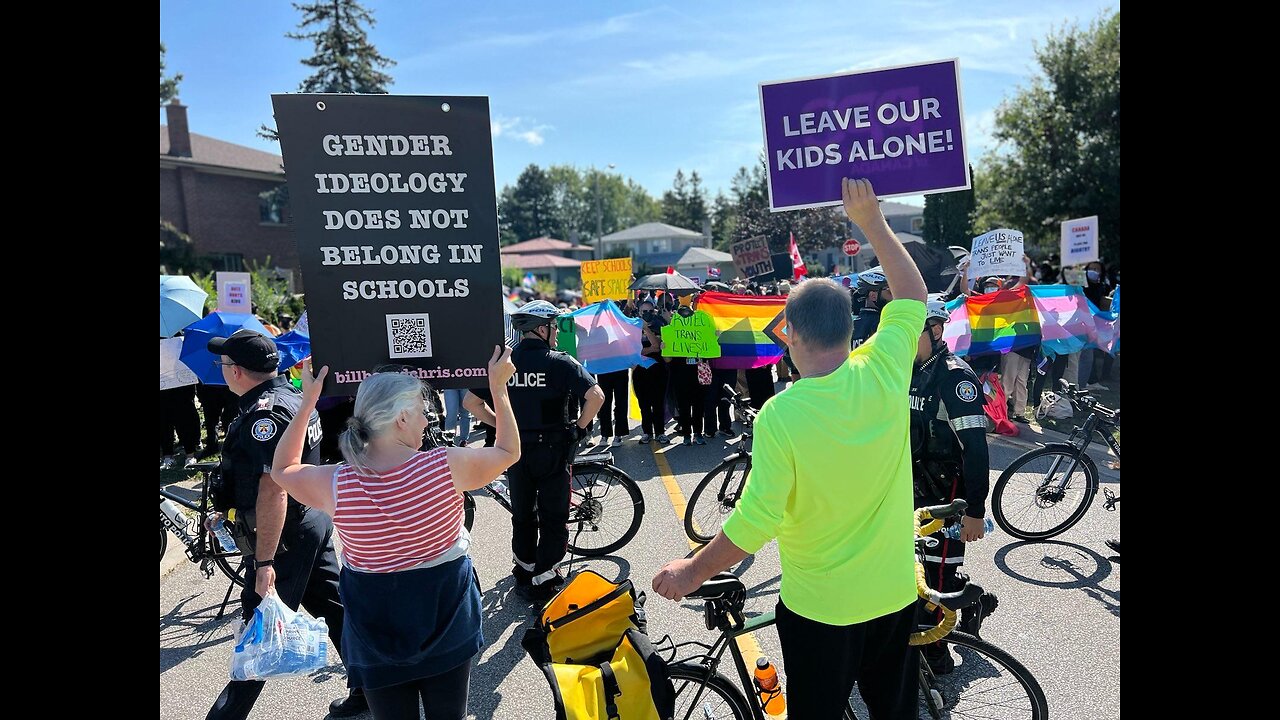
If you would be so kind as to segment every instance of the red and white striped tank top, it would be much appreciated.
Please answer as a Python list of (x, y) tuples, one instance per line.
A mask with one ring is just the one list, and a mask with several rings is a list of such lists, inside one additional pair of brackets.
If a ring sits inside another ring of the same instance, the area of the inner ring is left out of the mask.
[(448, 465), (446, 448), (438, 448), (425, 452), (419, 452), (403, 464), (383, 474), (363, 475), (350, 465), (342, 465), (335, 475), (336, 510), (333, 520), (341, 541), (344, 563), (354, 569), (367, 572), (391, 572), (407, 569), (437, 557), (455, 545), (462, 527), (464, 514), (462, 498), (454, 486)]

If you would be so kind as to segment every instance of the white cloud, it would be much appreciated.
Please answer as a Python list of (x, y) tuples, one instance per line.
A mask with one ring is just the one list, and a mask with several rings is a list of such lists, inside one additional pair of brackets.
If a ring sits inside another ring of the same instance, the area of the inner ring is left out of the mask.
[(491, 132), (494, 139), (505, 136), (524, 142), (532, 146), (541, 146), (545, 141), (544, 131), (551, 129), (550, 125), (541, 124), (535, 125), (525, 122), (521, 117), (509, 118), (498, 117), (491, 120)]

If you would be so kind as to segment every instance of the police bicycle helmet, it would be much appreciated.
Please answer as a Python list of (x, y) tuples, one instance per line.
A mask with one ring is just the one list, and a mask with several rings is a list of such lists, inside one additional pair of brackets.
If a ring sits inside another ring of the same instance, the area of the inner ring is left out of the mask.
[(532, 331), (537, 328), (552, 323), (556, 317), (560, 314), (560, 310), (549, 302), (542, 300), (537, 300), (525, 304), (510, 314), (513, 329), (522, 333)]

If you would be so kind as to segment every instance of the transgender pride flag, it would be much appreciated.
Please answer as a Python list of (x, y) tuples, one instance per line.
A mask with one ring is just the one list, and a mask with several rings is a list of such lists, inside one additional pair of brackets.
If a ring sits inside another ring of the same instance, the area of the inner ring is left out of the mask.
[(576, 356), (590, 373), (599, 374), (625, 370), (635, 366), (650, 367), (655, 361), (651, 358), (641, 355), (642, 340), (641, 319), (626, 317), (613, 300), (605, 300), (588, 306), (569, 314), (576, 324)]
[(1114, 354), (1119, 337), (1115, 313), (1100, 311), (1084, 294), (1082, 287), (1067, 285), (1030, 286), (1035, 307), (1041, 318), (1043, 341), (1043, 349), (1047, 355), (1069, 354), (1087, 348), (1095, 347)]
[(957, 298), (946, 305), (951, 317), (944, 330), (944, 340), (957, 355), (976, 355), (995, 352), (1007, 352), (1039, 344), (1046, 355), (1067, 354), (1094, 347), (1113, 353), (1118, 350), (1119, 330), (1115, 314), (1098, 310), (1084, 295), (1082, 288), (1068, 285), (1034, 285), (1011, 291)]

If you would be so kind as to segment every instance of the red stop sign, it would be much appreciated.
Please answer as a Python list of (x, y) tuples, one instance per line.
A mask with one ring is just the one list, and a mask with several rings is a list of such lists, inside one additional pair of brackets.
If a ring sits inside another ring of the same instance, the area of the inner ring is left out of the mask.
[(849, 256), (856, 256), (859, 252), (861, 247), (859, 242), (855, 239), (847, 239), (843, 245), (843, 252)]

